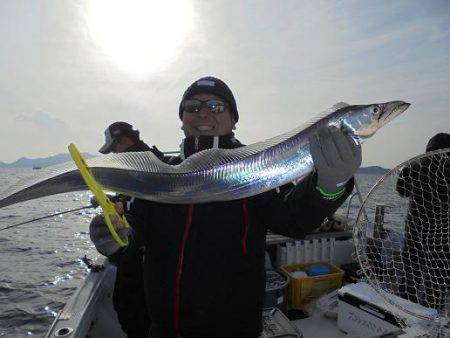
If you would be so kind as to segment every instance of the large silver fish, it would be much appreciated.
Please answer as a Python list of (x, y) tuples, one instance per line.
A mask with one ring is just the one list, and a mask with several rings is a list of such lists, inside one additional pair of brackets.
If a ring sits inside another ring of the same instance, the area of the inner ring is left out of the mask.
[[(236, 149), (210, 149), (194, 154), (178, 165), (173, 166), (163, 163), (151, 152), (113, 154), (90, 159), (87, 163), (96, 179), (105, 189), (123, 193), (127, 195), (158, 202), (184, 204), (232, 200), (252, 196), (276, 188), (289, 182), (302, 179), (312, 172), (314, 168), (308, 141), (309, 135), (324, 125), (345, 129), (358, 142), (362, 142), (374, 135), (376, 131), (408, 108), (410, 104), (402, 101), (392, 101), (387, 103), (351, 106), (343, 103), (334, 106), (314, 121), (274, 138)], [(19, 202), (64, 192), (86, 190), (88, 189), (73, 163), (68, 163), (61, 165), (47, 168), (45, 172), (41, 173), (34, 177), (21, 181), (3, 193), (0, 202), (0, 208)]]

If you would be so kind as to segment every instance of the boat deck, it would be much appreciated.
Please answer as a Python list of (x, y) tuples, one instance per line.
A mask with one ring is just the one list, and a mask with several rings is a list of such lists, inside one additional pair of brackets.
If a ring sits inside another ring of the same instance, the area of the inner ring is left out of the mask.
[[(100, 337), (121, 338), (126, 338), (125, 334), (121, 330), (117, 320), (117, 316), (112, 304), (112, 294), (114, 283), (116, 268), (105, 259), (103, 262), (104, 268), (101, 272), (91, 272), (66, 305), (60, 312), (48, 332), (46, 337), (84, 337), (88, 336), (92, 338)], [(342, 337), (346, 337), (346, 334), (338, 329), (336, 321), (335, 320), (318, 315), (291, 321), (303, 334), (304, 338), (322, 337), (333, 338)]]
[(304, 338), (317, 338), (321, 337), (325, 338), (335, 338), (350, 337), (344, 332), (340, 330), (337, 325), (337, 320), (328, 318), (319, 314), (320, 315), (313, 315), (307, 318), (291, 321), (302, 333)]
[[(110, 263), (105, 257), (100, 263), (105, 268), (98, 272), (91, 272), (66, 305), (60, 312), (49, 330), (46, 337), (71, 337), (86, 337), (95, 338), (99, 337), (122, 338), (126, 337), (120, 327), (112, 302), (112, 295), (115, 281), (116, 267)], [(353, 334), (347, 334), (338, 328), (337, 319), (326, 317), (322, 313), (312, 310), (306, 318), (295, 319), (288, 322), (283, 314), (284, 320), (289, 326), (293, 326), (306, 338), (336, 338), (340, 337), (355, 338), (360, 337)], [(277, 245), (288, 242), (293, 240), (283, 236), (269, 234), (267, 238), (267, 250), (276, 249)], [(322, 238), (326, 236), (343, 239), (344, 241), (350, 237), (349, 231), (336, 233), (309, 235), (313, 237), (304, 240), (312, 240), (317, 237)], [(351, 253), (344, 250), (335, 256), (344, 262), (352, 260)], [(300, 335), (266, 335), (262, 334), (262, 338), (285, 337), (300, 337)], [(402, 337), (413, 337), (416, 335), (407, 335)], [(360, 338), (371, 338), (366, 336)]]

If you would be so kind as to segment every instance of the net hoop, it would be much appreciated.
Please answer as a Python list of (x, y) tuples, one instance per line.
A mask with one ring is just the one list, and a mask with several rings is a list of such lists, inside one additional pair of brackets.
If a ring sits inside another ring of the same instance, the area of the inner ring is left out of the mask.
[[(439, 327), (445, 327), (445, 332), (449, 332), (448, 326), (449, 322), (448, 309), (443, 311), (438, 311), (433, 315), (410, 310), (399, 303), (397, 298), (393, 297), (391, 293), (386, 292), (386, 282), (382, 280), (384, 275), (380, 279), (374, 271), (374, 266), (372, 266), (366, 250), (368, 241), (367, 236), (368, 227), (371, 223), (366, 217), (369, 208), (369, 204), (376, 200), (376, 194), (388, 181), (394, 178), (398, 178), (402, 169), (414, 163), (421, 163), (420, 161), (427, 158), (433, 159), (435, 156), (439, 156), (445, 161), (450, 161), (450, 148), (446, 148), (419, 155), (398, 165), (386, 173), (376, 182), (367, 195), (359, 210), (353, 233), (353, 238), (355, 246), (356, 258), (368, 283), (382, 298), (387, 304), (392, 306), (400, 311), (416, 318), (421, 322), (425, 322), (428, 326)], [(450, 293), (450, 285), (445, 284), (448, 290), (447, 297)], [(383, 250), (385, 246), (381, 245), (377, 250)], [(400, 324), (405, 327), (405, 322)], [(395, 317), (399, 320), (399, 315)]]

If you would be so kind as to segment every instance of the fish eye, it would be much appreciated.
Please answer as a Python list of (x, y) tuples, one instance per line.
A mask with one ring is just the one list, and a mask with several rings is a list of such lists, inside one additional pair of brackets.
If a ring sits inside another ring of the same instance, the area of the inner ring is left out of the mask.
[(373, 111), (374, 113), (378, 113), (379, 112), (379, 108), (378, 107), (374, 107)]

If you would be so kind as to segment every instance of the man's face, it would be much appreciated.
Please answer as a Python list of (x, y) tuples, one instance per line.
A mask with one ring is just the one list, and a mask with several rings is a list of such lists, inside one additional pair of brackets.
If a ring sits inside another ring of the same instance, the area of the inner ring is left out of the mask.
[[(205, 135), (210, 136), (219, 136), (231, 133), (235, 124), (231, 113), (227, 104), (224, 111), (220, 113), (213, 113), (204, 105), (200, 111), (196, 112), (183, 112), (182, 127), (186, 137), (193, 136), (201, 136)], [(226, 102), (218, 96), (212, 94), (200, 93), (188, 98), (191, 100), (198, 100), (202, 101), (215, 100)]]
[(113, 153), (122, 153), (124, 152), (135, 143), (132, 139), (126, 136), (121, 136), (114, 140), (114, 141), (111, 147), (110, 148), (110, 152)]

